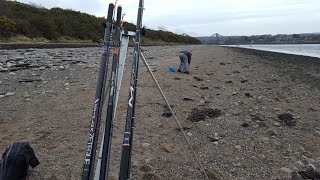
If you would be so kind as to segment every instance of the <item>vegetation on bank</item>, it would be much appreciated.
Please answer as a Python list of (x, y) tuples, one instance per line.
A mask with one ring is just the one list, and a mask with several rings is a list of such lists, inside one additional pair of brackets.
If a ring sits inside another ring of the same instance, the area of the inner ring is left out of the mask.
[[(48, 9), (40, 7), (24, 4), (23, 3), (0, 0), (0, 41), (11, 43), (33, 43), (37, 42), (46, 43), (94, 43), (98, 42), (103, 38), (104, 32), (104, 28), (101, 23), (104, 23), (104, 19), (76, 11), (67, 9), (55, 8)], [(201, 42), (193, 37), (178, 35), (171, 32), (156, 30), (146, 29), (146, 34), (142, 39), (142, 44), (147, 45), (158, 45), (181, 44), (201, 44)], [(135, 25), (124, 21), (124, 27), (126, 30), (133, 31), (135, 30)]]

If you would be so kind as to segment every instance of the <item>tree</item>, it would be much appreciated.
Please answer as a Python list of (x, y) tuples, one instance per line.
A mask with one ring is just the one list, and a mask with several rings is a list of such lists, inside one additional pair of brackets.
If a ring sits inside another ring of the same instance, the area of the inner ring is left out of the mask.
[(11, 36), (11, 34), (13, 34), (16, 29), (16, 23), (15, 21), (4, 16), (0, 16), (0, 36), (6, 37), (6, 38)]
[(299, 39), (300, 38), (300, 34), (294, 34), (291, 36), (295, 39)]

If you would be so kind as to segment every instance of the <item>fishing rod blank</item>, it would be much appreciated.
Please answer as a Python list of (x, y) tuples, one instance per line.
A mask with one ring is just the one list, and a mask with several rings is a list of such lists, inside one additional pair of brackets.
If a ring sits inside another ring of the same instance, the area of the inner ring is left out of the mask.
[(93, 176), (94, 167), (94, 163), (96, 154), (97, 143), (99, 134), (99, 129), (101, 121), (101, 117), (102, 97), (105, 87), (105, 83), (106, 65), (109, 59), (110, 47), (111, 28), (112, 24), (112, 18), (114, 6), (113, 4), (109, 4), (108, 14), (105, 31), (104, 38), (103, 54), (101, 59), (97, 86), (95, 98), (91, 120), (90, 130), (89, 131), (87, 144), (86, 149), (84, 165), (83, 164), (82, 180), (91, 180)]
[(131, 153), (132, 149), (133, 131), (135, 111), (135, 102), (136, 97), (138, 69), (139, 63), (140, 41), (142, 22), (143, 11), (144, 5), (144, 0), (140, 0), (139, 3), (138, 15), (137, 20), (135, 36), (134, 54), (131, 73), (131, 76), (129, 92), (129, 97), (127, 109), (126, 123), (125, 128), (123, 143), (121, 161), (120, 167), (119, 180), (126, 180), (130, 178), (130, 173)]
[(109, 93), (106, 122), (105, 127), (105, 131), (103, 145), (102, 158), (101, 162), (100, 177), (99, 179), (104, 180), (108, 178), (109, 163), (110, 159), (111, 145), (113, 129), (114, 110), (115, 98), (115, 94), (117, 86), (116, 83), (117, 77), (117, 72), (119, 57), (120, 42), (121, 34), (121, 18), (122, 8), (120, 5), (117, 9), (116, 29), (115, 34), (114, 50), (112, 67), (110, 84)]

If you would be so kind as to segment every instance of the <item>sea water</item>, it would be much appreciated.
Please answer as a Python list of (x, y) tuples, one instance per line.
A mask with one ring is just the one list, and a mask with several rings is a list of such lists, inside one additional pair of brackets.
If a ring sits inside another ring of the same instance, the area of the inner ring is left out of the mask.
[(244, 48), (261, 50), (266, 51), (276, 52), (290, 54), (301, 55), (320, 58), (320, 44), (283, 44), (279, 45), (229, 45), (229, 47), (237, 47)]

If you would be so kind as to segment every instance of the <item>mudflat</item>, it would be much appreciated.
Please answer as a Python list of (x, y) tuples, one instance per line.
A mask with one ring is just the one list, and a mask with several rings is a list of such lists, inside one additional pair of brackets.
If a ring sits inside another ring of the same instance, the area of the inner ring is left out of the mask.
[[(189, 45), (187, 46), (165, 46), (143, 47), (143, 52), (154, 74), (173, 108), (202, 164), (207, 169), (211, 179), (289, 179), (298, 172), (310, 169), (320, 170), (320, 59), (314, 58), (251, 50), (203, 45)], [(18, 141), (30, 141), (41, 164), (31, 171), (31, 179), (80, 179), (96, 86), (101, 52), (101, 48), (58, 48), (54, 49), (30, 49), (0, 50), (0, 149), (2, 153), (10, 143)], [(167, 108), (143, 63), (140, 61), (132, 160), (132, 179), (143, 179), (190, 180), (205, 179)], [(111, 179), (117, 179), (121, 154), (121, 149), (128, 97), (131, 62), (133, 58), (132, 49), (129, 48), (114, 126), (110, 173)], [(187, 50), (193, 53), (190, 74), (173, 73), (167, 70), (168, 65), (178, 68), (179, 62), (178, 52), (182, 50)], [(101, 129), (105, 128), (103, 122)]]

